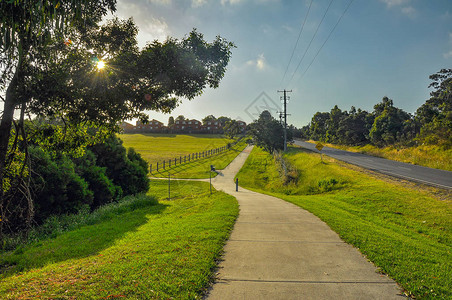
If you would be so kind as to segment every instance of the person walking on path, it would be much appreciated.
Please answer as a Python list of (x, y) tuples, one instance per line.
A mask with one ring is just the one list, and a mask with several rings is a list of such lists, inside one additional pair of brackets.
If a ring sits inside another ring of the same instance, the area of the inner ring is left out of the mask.
[(220, 264), (216, 280), (207, 297), (208, 300), (225, 299), (402, 299), (403, 295), (397, 284), (387, 276), (378, 273), (376, 267), (371, 263), (356, 249), (342, 241), (327, 225), (314, 215), (292, 204), (280, 199), (241, 188), (237, 191), (233, 179), (246, 160), (253, 147), (248, 147), (212, 181), (214, 187), (236, 197), (240, 206), (240, 213), (229, 240), (226, 245), (223, 260)]

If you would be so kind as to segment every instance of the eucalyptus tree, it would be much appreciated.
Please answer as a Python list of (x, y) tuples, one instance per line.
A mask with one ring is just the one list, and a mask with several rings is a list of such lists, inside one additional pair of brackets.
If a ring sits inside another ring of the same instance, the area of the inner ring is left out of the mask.
[(416, 110), (416, 121), (421, 127), (419, 136), (421, 141), (434, 144), (443, 144), (448, 147), (452, 147), (452, 69), (441, 69), (440, 71), (429, 76), (432, 81), (429, 86), (434, 89), (430, 94), (431, 97), (421, 106)]
[[(34, 80), (33, 74), (28, 73), (29, 66), (35, 67), (34, 56), (38, 54), (55, 40), (62, 39), (69, 28), (87, 28), (96, 24), (109, 11), (115, 11), (116, 0), (89, 1), (77, 0), (61, 0), (57, 1), (35, 0), (20, 0), (10, 1), (0, 0), (0, 7), (0, 89), (3, 106), (0, 123), (0, 202), (1, 216), (4, 221), (5, 207), (4, 191), (11, 187), (11, 180), (5, 180), (5, 175), (12, 177), (16, 176), (22, 177), (26, 172), (25, 165), (19, 166), (17, 162), (24, 159), (24, 155), (16, 151), (19, 140), (18, 135), (22, 132), (22, 140), (26, 140), (24, 126), (24, 118), (31, 95), (30, 80)], [(14, 128), (15, 138), (10, 140), (16, 108), (20, 110), (20, 119)], [(32, 215), (32, 207), (29, 200), (29, 214)], [(4, 222), (0, 222), (0, 232), (1, 234)]]
[[(226, 70), (234, 44), (219, 36), (211, 43), (206, 42), (202, 34), (194, 30), (181, 40), (169, 38), (165, 41), (152, 41), (140, 50), (137, 45), (138, 29), (132, 19), (122, 20), (115, 18), (99, 26), (100, 21), (107, 12), (115, 10), (116, 0), (76, 1), (72, 0), (60, 1), (4, 1), (0, 0), (0, 14), (2, 37), (0, 48), (2, 74), (1, 78), (4, 107), (0, 125), (0, 197), (8, 187), (4, 184), (18, 148), (18, 132), (22, 133), (21, 140), (27, 141), (27, 131), (37, 143), (50, 151), (68, 152), (80, 156), (85, 146), (93, 142), (93, 138), (101, 137), (120, 128), (116, 125), (122, 120), (136, 118), (146, 121), (145, 110), (154, 110), (169, 113), (184, 99), (193, 99), (208, 87), (217, 88)], [(25, 115), (36, 116), (40, 119), (53, 120), (37, 129), (23, 126)], [(16, 109), (20, 114), (19, 122), (14, 121)], [(12, 131), (12, 123), (19, 125)]]
[[(248, 132), (252, 137), (255, 144), (271, 154), (278, 150), (284, 150), (284, 127), (280, 123), (280, 122), (271, 116), (270, 112), (264, 110), (260, 115), (258, 119), (249, 124), (249, 128)], [(293, 139), (290, 129), (287, 133), (287, 141), (291, 142)]]
[(225, 125), (223, 129), (226, 136), (232, 139), (236, 136), (240, 134), (242, 131), (238, 121), (234, 120), (229, 120), (225, 122)]

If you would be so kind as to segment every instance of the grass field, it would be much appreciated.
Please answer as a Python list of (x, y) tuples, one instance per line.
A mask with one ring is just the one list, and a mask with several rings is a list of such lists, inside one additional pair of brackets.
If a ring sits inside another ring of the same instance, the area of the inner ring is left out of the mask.
[(94, 223), (18, 249), (14, 252), (4, 253), (0, 256), (2, 271), (0, 287), (0, 299), (110, 299), (115, 298), (138, 299), (199, 299), (211, 281), (216, 262), (238, 214), (238, 205), (234, 197), (216, 191), (210, 196), (208, 183), (179, 181), (172, 183), (172, 200), (167, 202), (167, 181), (152, 180), (149, 196), (141, 196), (141, 205), (129, 205), (127, 209), (111, 209)]
[(156, 162), (175, 158), (197, 152), (199, 152), (224, 146), (235, 141), (221, 135), (205, 134), (184, 135), (180, 134), (119, 134), (119, 138), (123, 141), (123, 145), (127, 148), (132, 147), (141, 154), (144, 159), (149, 163), (155, 164)]
[[(153, 164), (153, 171), (150, 175), (154, 177), (162, 177), (167, 178), (169, 172), (173, 178), (209, 178), (211, 164), (218, 170), (225, 168), (247, 145), (242, 141), (235, 145), (230, 149), (221, 153), (181, 164), (178, 161), (176, 165), (172, 164), (169, 168), (167, 160), (197, 152), (218, 148), (234, 142), (234, 140), (224, 138), (220, 135), (178, 135), (156, 134), (126, 134), (118, 136), (123, 140), (124, 147), (133, 147), (144, 159)], [(166, 159), (166, 168), (162, 169), (162, 161)], [(156, 171), (156, 162), (160, 163), (159, 171)], [(213, 171), (210, 175), (213, 177), (217, 175)]]
[(325, 163), (321, 163), (319, 155), (297, 148), (291, 148), (285, 159), (299, 170), (298, 182), (284, 185), (272, 156), (255, 147), (249, 158), (237, 176), (242, 186), (257, 191), (273, 195), (293, 203), (315, 214), (323, 220), (347, 242), (355, 246), (383, 271), (394, 279), (413, 297), (431, 299), (452, 299), (452, 200), (449, 193), (442, 201), (434, 197), (430, 193), (413, 190), (399, 185), (394, 182), (380, 180), (375, 177), (344, 167), (345, 163), (340, 163), (332, 159), (324, 159)]
[(402, 147), (392, 146), (381, 148), (372, 145), (358, 146), (350, 146), (326, 144), (327, 146), (344, 150), (361, 153), (398, 161), (419, 165), (427, 167), (445, 170), (452, 171), (452, 149), (446, 149), (440, 146), (428, 145), (423, 145), (415, 147)]

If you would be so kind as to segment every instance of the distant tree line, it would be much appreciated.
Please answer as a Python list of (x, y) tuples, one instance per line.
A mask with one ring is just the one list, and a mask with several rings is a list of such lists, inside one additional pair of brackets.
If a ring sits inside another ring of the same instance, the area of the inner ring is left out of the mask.
[(393, 100), (383, 96), (382, 102), (376, 104), (373, 111), (369, 112), (352, 106), (349, 111), (343, 111), (336, 105), (328, 112), (318, 112), (313, 116), (309, 125), (295, 131), (295, 136), (301, 138), (327, 142), (335, 144), (356, 145), (372, 144), (380, 147), (398, 144), (411, 146), (419, 144), (435, 144), (450, 148), (452, 144), (452, 69), (442, 69), (437, 73), (430, 76), (432, 83), (428, 86), (434, 89), (430, 94), (430, 98), (423, 105), (419, 107), (414, 115), (394, 106)]

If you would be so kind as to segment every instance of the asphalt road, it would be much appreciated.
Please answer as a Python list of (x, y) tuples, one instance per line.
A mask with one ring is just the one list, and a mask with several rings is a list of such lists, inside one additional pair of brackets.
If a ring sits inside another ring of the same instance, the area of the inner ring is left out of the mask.
[[(362, 167), (367, 169), (396, 177), (418, 182), (425, 184), (447, 189), (452, 189), (452, 172), (443, 170), (429, 168), (390, 160), (367, 155), (363, 154), (345, 151), (328, 147), (324, 147), (321, 152), (326, 155), (342, 161)], [(295, 144), (316, 152), (319, 153), (314, 144), (301, 141), (295, 141)]]

